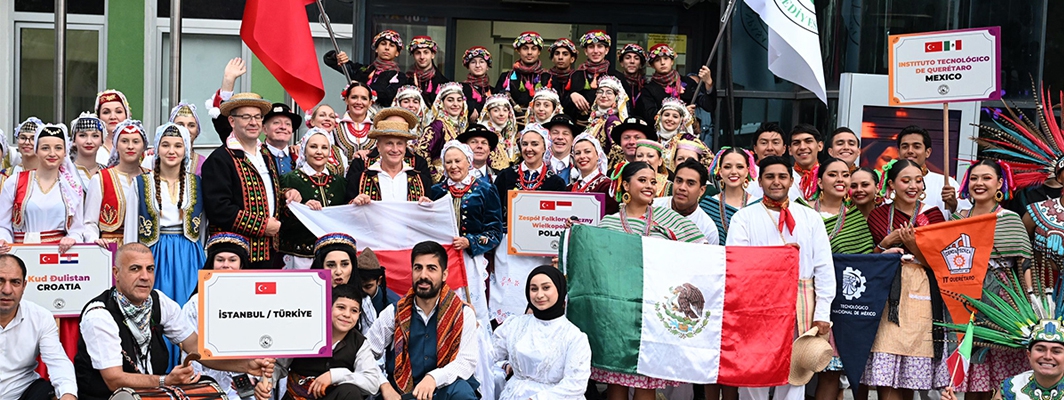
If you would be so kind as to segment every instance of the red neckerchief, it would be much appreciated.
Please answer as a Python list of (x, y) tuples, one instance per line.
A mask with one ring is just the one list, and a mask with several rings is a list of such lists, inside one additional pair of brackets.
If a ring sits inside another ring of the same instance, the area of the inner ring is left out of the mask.
[(782, 202), (777, 202), (767, 197), (763, 197), (762, 201), (766, 208), (779, 208), (780, 212), (777, 229), (783, 233), (783, 229), (786, 225), (788, 232), (792, 234), (796, 225), (795, 219), (789, 209), (789, 199), (785, 198)]
[(803, 198), (808, 201), (812, 200), (817, 190), (817, 176), (819, 167), (819, 163), (814, 164), (814, 166), (808, 169), (801, 167), (797, 162), (794, 166), (794, 170), (800, 174), (799, 186)]
[(543, 71), (541, 61), (537, 60), (537, 61), (531, 65), (526, 65), (519, 60), (513, 64), (513, 70), (521, 74), (528, 75), (537, 75), (542, 74)]
[(652, 75), (651, 80), (664, 88), (669, 96), (678, 98), (682, 93), (682, 91), (680, 75), (675, 69), (665, 74), (660, 74), (656, 72)]

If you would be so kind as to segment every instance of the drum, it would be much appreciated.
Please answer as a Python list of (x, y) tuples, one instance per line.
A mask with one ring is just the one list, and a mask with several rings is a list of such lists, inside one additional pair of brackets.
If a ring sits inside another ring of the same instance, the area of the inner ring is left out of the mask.
[(212, 400), (217, 399), (224, 400), (228, 400), (226, 393), (215, 382), (202, 382), (194, 384), (169, 386), (153, 388), (132, 389), (124, 387), (117, 390), (111, 395), (110, 400), (149, 400), (153, 399), (162, 400)]

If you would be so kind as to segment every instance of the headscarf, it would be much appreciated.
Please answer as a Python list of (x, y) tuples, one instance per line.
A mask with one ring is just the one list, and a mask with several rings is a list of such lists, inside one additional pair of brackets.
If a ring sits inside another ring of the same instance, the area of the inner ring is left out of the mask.
[[(190, 161), (193, 151), (191, 140), (190, 133), (186, 127), (169, 122), (157, 127), (155, 134), (155, 139), (153, 144), (156, 152), (156, 161), (162, 157), (159, 151), (161, 142), (164, 137), (181, 137), (185, 150), (184, 157), (182, 161), (182, 167), (186, 173), (192, 173), (192, 166)], [(115, 141), (117, 144), (117, 134)]]
[(126, 112), (126, 118), (131, 120), (132, 116), (131, 109), (126, 98), (122, 92), (113, 89), (109, 89), (102, 92), (99, 92), (94, 102), (94, 110), (98, 116), (100, 113), (100, 107), (107, 102), (120, 101)]
[[(456, 132), (464, 132), (468, 124), (468, 107), (465, 101), (463, 89), (460, 83), (454, 82), (449, 82), (439, 86), (439, 90), (431, 108), (431, 114), (434, 120), (443, 120), (452, 124), (456, 128)], [(453, 93), (456, 93), (462, 96), (461, 106), (462, 110), (458, 116), (453, 117), (445, 112), (443, 104), (444, 98)]]
[[(444, 144), (440, 154), (440, 160), (445, 160), (445, 156), (448, 150), (453, 148), (458, 149), (465, 155), (469, 164), (469, 172), (474, 170), (473, 164), (474, 154), (470, 146), (456, 140), (450, 140)], [(452, 186), (458, 189), (462, 189), (472, 183), (473, 179), (473, 174), (468, 172), (465, 177), (459, 182), (454, 181), (448, 176), (445, 178), (448, 186)]]
[(181, 116), (190, 116), (194, 118), (197, 127), (201, 127), (200, 128), (202, 132), (202, 125), (198, 116), (196, 107), (194, 104), (181, 101), (177, 106), (172, 108), (168, 121), (170, 122), (174, 122), (176, 117)]
[[(541, 265), (532, 270), (526, 281), (526, 288), (525, 292), (528, 303), (528, 307), (532, 310), (533, 315), (538, 319), (548, 321), (564, 316), (565, 312), (565, 304), (567, 293), (567, 285), (565, 277), (559, 269), (548, 265)], [(531, 279), (540, 274), (544, 274), (551, 280), (557, 292), (557, 298), (555, 303), (545, 310), (540, 310), (533, 305), (530, 292)]]
[[(82, 207), (83, 195), (83, 188), (75, 166), (72, 160), (68, 157), (64, 157), (58, 169), (59, 175), (58, 183), (63, 199), (66, 204), (66, 211), (67, 217), (74, 217), (75, 211)], [(71, 148), (71, 142), (67, 133), (67, 127), (63, 124), (39, 124), (35, 132), (34, 141), (34, 150), (38, 148), (39, 141), (43, 132), (52, 129), (59, 129), (65, 142), (65, 146), (67, 149)]]
[[(313, 176), (318, 174), (307, 162), (307, 151), (309, 140), (315, 135), (322, 135), (326, 137), (328, 144), (328, 152), (331, 157), (331, 150), (335, 143), (333, 134), (320, 128), (315, 127), (308, 130), (303, 136), (300, 141), (299, 148), (300, 152), (296, 164), (297, 169), (301, 170), (309, 176)], [(321, 173), (328, 175), (330, 173), (329, 168), (324, 168)]]
[[(563, 112), (559, 94), (553, 88), (544, 88), (538, 89), (528, 105), (529, 112), (527, 114), (530, 120), (527, 122), (533, 122), (541, 124), (549, 122), (553, 116), (560, 114)], [(552, 114), (548, 116), (546, 121), (534, 121), (534, 112), (531, 111), (536, 100), (547, 100), (554, 104), (554, 110)]]
[(627, 106), (629, 99), (625, 90), (621, 82), (615, 77), (607, 75), (598, 78), (598, 88), (603, 89), (607, 88), (616, 92), (616, 104), (612, 109), (606, 110), (600, 110), (597, 105), (597, 101), (592, 105), (593, 111), (590, 119), (604, 118), (611, 113), (615, 113), (620, 120), (625, 120), (628, 116)]
[[(693, 135), (693, 119), (689, 111), (683, 101), (673, 97), (666, 97), (662, 102), (661, 107), (655, 117), (655, 128), (659, 137), (663, 141), (667, 141), (678, 134)], [(662, 115), (667, 110), (673, 110), (678, 112), (681, 116), (679, 124), (675, 130), (671, 131), (666, 131), (662, 123)]]
[[(544, 148), (543, 162), (547, 165), (551, 165), (551, 152), (548, 147), (550, 142), (549, 136), (549, 132), (544, 128), (541, 125), (533, 123), (534, 124), (529, 124), (519, 133), (517, 142), (520, 150), (521, 137), (530, 132), (538, 134), (542, 137)], [(522, 156), (522, 164), (523, 162), (523, 154)]]
[(675, 171), (676, 167), (676, 153), (681, 149), (695, 152), (698, 155), (697, 160), (709, 169), (713, 161), (708, 157), (712, 154), (706, 146), (698, 139), (692, 140), (678, 140), (671, 153), (667, 155), (667, 165), (670, 170)]
[(118, 147), (119, 139), (122, 134), (131, 134), (135, 133), (140, 135), (142, 141), (146, 147), (147, 140), (144, 128), (140, 120), (126, 119), (116, 126), (112, 140), (112, 147), (107, 167), (112, 167), (119, 164), (119, 154)]
[[(477, 123), (491, 128), (502, 136), (507, 132), (514, 132), (517, 128), (517, 123), (513, 108), (510, 103), (509, 96), (505, 92), (487, 97), (483, 106), (483, 111), (480, 115)], [(508, 111), (507, 119), (503, 126), (497, 126), (492, 119), (490, 115), (490, 110), (496, 107), (506, 107)]]
[[(597, 152), (598, 159), (597, 163), (598, 171), (605, 175), (608, 169), (608, 158), (602, 147), (600, 142), (593, 135), (586, 133), (582, 133), (574, 139), (573, 143), (574, 149), (576, 144), (582, 141), (588, 141), (593, 145)], [(583, 179), (583, 176), (578, 177)]]
[(401, 100), (409, 98), (417, 98), (419, 101), (419, 109), (416, 115), (421, 127), (427, 126), (431, 121), (426, 120), (428, 107), (425, 101), (421, 91), (417, 86), (411, 85), (404, 85), (398, 89), (395, 97), (394, 97), (390, 107), (400, 107)]

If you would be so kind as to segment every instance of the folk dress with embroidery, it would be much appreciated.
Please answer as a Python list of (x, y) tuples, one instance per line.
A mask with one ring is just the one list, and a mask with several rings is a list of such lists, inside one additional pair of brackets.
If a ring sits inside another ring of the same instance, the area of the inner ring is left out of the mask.
[(86, 241), (82, 198), (66, 198), (59, 187), (59, 182), (47, 190), (43, 190), (37, 182), (35, 171), (24, 171), (6, 180), (0, 193), (0, 239), (8, 243), (22, 243), (27, 233), (40, 234), (42, 243), (56, 243), (63, 237), (70, 237), (79, 242)]
[[(314, 171), (308, 165), (282, 176), (281, 185), (285, 190), (289, 189), (299, 191), (303, 205), (312, 200), (316, 200), (324, 207), (349, 203), (346, 193), (346, 181), (340, 176), (334, 175), (324, 171), (312, 175), (306, 170)], [(284, 206), (280, 218), (282, 225), (279, 236), (279, 251), (299, 257), (312, 258), (314, 254), (314, 244), (317, 239), (291, 212), (288, 208)]]
[(86, 240), (90, 242), (101, 239), (120, 244), (125, 243), (124, 234), (124, 225), (130, 200), (137, 195), (135, 178), (121, 172), (115, 167), (110, 167), (102, 170), (92, 178), (86, 190), (85, 213)]
[(376, 140), (367, 138), (373, 124), (368, 114), (365, 120), (358, 122), (354, 121), (346, 112), (339, 123), (335, 137), (336, 141), (336, 146), (340, 148), (343, 154), (348, 160), (352, 159), (355, 153), (362, 150), (370, 150), (376, 147)]

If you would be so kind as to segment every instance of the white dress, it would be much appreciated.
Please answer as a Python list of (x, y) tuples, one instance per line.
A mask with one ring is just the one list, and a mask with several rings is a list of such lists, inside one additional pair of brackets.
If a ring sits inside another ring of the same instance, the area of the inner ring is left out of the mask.
[[(85, 242), (93, 242), (101, 237), (101, 232), (99, 221), (104, 194), (102, 180), (103, 178), (102, 171), (93, 176), (89, 184), (85, 187), (86, 197), (84, 211)], [(115, 170), (119, 177), (119, 181), (121, 188), (122, 201), (127, 205), (125, 212), (129, 212), (128, 206), (129, 200), (136, 196), (135, 180), (131, 177)], [(119, 230), (117, 232), (121, 234), (125, 231)]]
[(37, 233), (58, 230), (62, 230), (67, 232), (66, 236), (72, 238), (78, 242), (84, 241), (85, 228), (83, 222), (83, 212), (80, 199), (75, 199), (71, 203), (75, 205), (70, 226), (67, 228), (67, 206), (58, 182), (46, 193), (41, 190), (35, 178), (30, 179), (24, 203), (23, 226), (19, 228), (12, 226), (12, 217), (14, 198), (18, 179), (16, 174), (6, 180), (0, 193), (0, 239), (8, 243), (15, 242), (14, 237), (16, 232), (29, 233)]
[(529, 314), (509, 317), (494, 333), (495, 363), (509, 363), (513, 371), (513, 376), (507, 382), (499, 400), (520, 399), (582, 400), (591, 374), (591, 351), (586, 334), (582, 332), (565, 317), (561, 317), (546, 321)]

